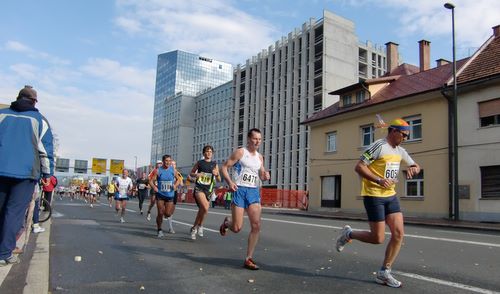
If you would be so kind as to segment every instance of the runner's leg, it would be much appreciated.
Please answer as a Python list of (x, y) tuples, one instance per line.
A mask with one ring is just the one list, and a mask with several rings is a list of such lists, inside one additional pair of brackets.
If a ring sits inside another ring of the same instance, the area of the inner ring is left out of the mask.
[(261, 206), (258, 202), (250, 205), (247, 209), (247, 214), (250, 222), (251, 230), (248, 239), (247, 258), (252, 258), (256, 246), (259, 239), (261, 223)]
[(383, 267), (387, 268), (391, 268), (392, 265), (399, 253), (403, 239), (404, 233), (404, 225), (403, 216), (401, 212), (393, 213), (386, 216), (386, 222), (390, 229), (391, 233), (391, 237), (386, 249)]

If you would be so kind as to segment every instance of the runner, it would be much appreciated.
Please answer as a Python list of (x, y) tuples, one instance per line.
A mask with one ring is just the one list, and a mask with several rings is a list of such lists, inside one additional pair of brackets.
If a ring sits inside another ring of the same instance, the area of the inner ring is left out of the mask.
[(112, 202), (115, 195), (116, 189), (114, 182), (115, 182), (115, 179), (112, 179), (110, 183), (108, 184), (107, 189), (108, 194), (107, 195), (109, 206), (110, 207), (112, 207)]
[(143, 213), (143, 204), (144, 200), (146, 197), (150, 187), (149, 185), (149, 181), (147, 177), (145, 172), (143, 172), (141, 178), (136, 181), (136, 184), (138, 191), (139, 208), (141, 216)]
[[(176, 163), (173, 159), (171, 162), (171, 166), (176, 170), (176, 175), (175, 173), (176, 180), (179, 180), (179, 184), (177, 188), (174, 192), (174, 197), (173, 201), (174, 207), (174, 211), (172, 211), (172, 215), (174, 213), (176, 204), (177, 202), (178, 195), (178, 191), (183, 189), (183, 177), (181, 173), (177, 171), (176, 167)], [(171, 216), (166, 218), (169, 229), (168, 233), (171, 234), (175, 234), (172, 223), (173, 223), (173, 216)]]
[(174, 203), (174, 192), (177, 188), (180, 181), (175, 176), (177, 172), (171, 164), (171, 155), (164, 155), (162, 158), (163, 165), (156, 169), (158, 170), (148, 182), (156, 193), (157, 211), (158, 213), (156, 218), (158, 239), (164, 236), (162, 229), (163, 216), (170, 217), (173, 213), (175, 208)]
[(132, 181), (128, 176), (129, 171), (123, 168), (122, 176), (116, 179), (115, 184), (115, 190), (117, 191), (115, 195), (115, 207), (117, 214), (121, 216), (120, 218), (120, 222), (125, 223), (124, 216), (126, 208), (127, 200), (129, 200), (128, 194), (130, 193), (133, 186)]
[(397, 288), (401, 286), (401, 282), (395, 279), (391, 274), (391, 268), (400, 250), (403, 238), (404, 230), (403, 216), (400, 207), (399, 200), (395, 194), (395, 186), (400, 167), (400, 162), (403, 161), (409, 166), (406, 175), (409, 180), (420, 172), (420, 168), (400, 145), (409, 135), (410, 126), (402, 119), (395, 119), (390, 124), (386, 138), (375, 141), (365, 150), (357, 164), (355, 170), (362, 178), (361, 194), (368, 217), (370, 227), (370, 231), (354, 231), (347, 225), (341, 230), (336, 242), (336, 248), (340, 253), (346, 244), (353, 239), (372, 244), (383, 244), (385, 237), (385, 224), (389, 226), (391, 233), (391, 238), (387, 246), (383, 263), (381, 268), (377, 273), (375, 279), (377, 283)]
[(204, 159), (198, 161), (193, 167), (191, 171), (190, 176), (196, 179), (194, 193), (196, 203), (198, 207), (198, 212), (191, 230), (191, 239), (196, 240), (196, 234), (203, 238), (203, 222), (208, 212), (210, 196), (214, 186), (216, 176), (220, 182), (219, 172), (217, 163), (212, 161), (213, 151), (213, 147), (207, 144), (203, 149), (203, 153)]
[[(151, 216), (150, 214), (151, 210), (154, 206), (156, 201), (156, 191), (155, 193), (154, 189), (150, 189), (150, 202), (147, 213), (147, 220), (149, 221), (151, 220)], [(151, 172), (148, 176), (149, 180), (156, 174), (157, 170), (163, 163), (163, 162), (159, 160), (156, 162), (156, 166)]]
[[(254, 128), (249, 131), (247, 135), (247, 148), (237, 148), (222, 167), (221, 171), (224, 178), (228, 184), (230, 190), (234, 191), (231, 208), (232, 218), (226, 217), (220, 227), (220, 235), (225, 236), (228, 229), (237, 234), (242, 229), (244, 212), (246, 210), (251, 226), (251, 231), (248, 238), (247, 256), (244, 262), (244, 267), (251, 270), (258, 270), (259, 266), (253, 261), (253, 254), (259, 238), (261, 223), (261, 210), (259, 184), (259, 180), (266, 181), (270, 179), (269, 172), (265, 171), (262, 155), (257, 152), (262, 140), (260, 130)], [(232, 180), (228, 173), (228, 169), (234, 166)]]
[(96, 197), (100, 190), (100, 187), (96, 179), (93, 179), (90, 184), (89, 189), (89, 195), (90, 207), (93, 208), (93, 203), (97, 202), (96, 201)]

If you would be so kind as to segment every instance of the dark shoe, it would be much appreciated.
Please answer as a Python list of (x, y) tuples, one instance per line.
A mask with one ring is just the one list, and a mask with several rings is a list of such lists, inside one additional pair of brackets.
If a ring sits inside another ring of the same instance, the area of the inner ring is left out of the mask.
[(228, 223), (228, 217), (225, 217), (224, 221), (223, 222), (220, 227), (220, 232), (221, 236), (225, 236), (227, 232), (228, 228), (227, 221)]
[(244, 265), (245, 268), (251, 270), (259, 270), (259, 266), (255, 264), (255, 263), (252, 258), (249, 258), (245, 260)]

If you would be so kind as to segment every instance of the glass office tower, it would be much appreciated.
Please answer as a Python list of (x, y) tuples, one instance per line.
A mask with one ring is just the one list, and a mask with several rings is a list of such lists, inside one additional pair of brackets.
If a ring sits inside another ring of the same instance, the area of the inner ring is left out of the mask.
[[(153, 121), (151, 155), (152, 164), (164, 154), (178, 154), (176, 148), (183, 148), (183, 145), (189, 145), (193, 142), (171, 142), (168, 137), (171, 137), (172, 128), (177, 128), (169, 123), (169, 134), (166, 133), (167, 116), (180, 114), (185, 115), (189, 115), (189, 110), (193, 108), (189, 105), (195, 102), (183, 101), (186, 103), (167, 103), (172, 99), (176, 99), (180, 96), (192, 101), (189, 97), (193, 97), (205, 90), (210, 88), (214, 88), (231, 80), (233, 76), (233, 68), (231, 64), (204, 57), (194, 54), (177, 50), (158, 55)], [(184, 138), (188, 137), (178, 133), (177, 138)], [(179, 109), (173, 109), (171, 105), (177, 105)], [(192, 145), (184, 147), (192, 151)], [(180, 121), (183, 119), (179, 117), (176, 121)], [(167, 144), (167, 141), (172, 143)]]

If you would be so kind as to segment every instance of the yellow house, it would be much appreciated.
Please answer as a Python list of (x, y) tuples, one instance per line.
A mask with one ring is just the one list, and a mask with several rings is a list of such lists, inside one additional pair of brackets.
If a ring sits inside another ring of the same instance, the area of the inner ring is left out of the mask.
[[(332, 92), (340, 97), (337, 103), (313, 115), (303, 122), (310, 127), (310, 169), (308, 182), (311, 210), (321, 210), (355, 212), (365, 212), (360, 195), (361, 180), (354, 171), (354, 167), (364, 149), (374, 141), (386, 136), (387, 128), (379, 128), (379, 117), (386, 121), (401, 117), (411, 125), (410, 137), (402, 145), (423, 170), (415, 179), (407, 180), (404, 176), (404, 165), (397, 186), (397, 191), (405, 215), (439, 218), (449, 217), (452, 209), (449, 192), (448, 121), (448, 100), (444, 97), (452, 82), (452, 64), (438, 60), (438, 67), (429, 69), (429, 42), (422, 40), (420, 44), (420, 67), (405, 64), (389, 67), (390, 73), (381, 78), (364, 81)], [(461, 216), (467, 219), (485, 219), (485, 211), (489, 220), (500, 220), (500, 119), (500, 38), (496, 38), (494, 33), (492, 44), (499, 50), (494, 54), (489, 50), (479, 50), (473, 57), (457, 61), (459, 90), (459, 182)], [(498, 106), (498, 112), (488, 113), (496, 124), (480, 128), (480, 104), (491, 100), (488, 105)], [(494, 67), (481, 76), (483, 82), (480, 86), (473, 71), (479, 71), (475, 62), (481, 54), (487, 54), (490, 63), (483, 61), (480, 68)], [(487, 151), (480, 151), (478, 146), (486, 142), (491, 151), (497, 150), (495, 156), (490, 156)], [(486, 184), (489, 192), (487, 204), (479, 199)], [(482, 185), (481, 177), (485, 172), (489, 182)], [(388, 63), (397, 64), (393, 59), (388, 53)], [(469, 78), (460, 80), (461, 75), (467, 74)], [(475, 161), (480, 158), (483, 169)], [(489, 166), (484, 162), (491, 159)], [(471, 77), (477, 82), (472, 84)], [(478, 88), (482, 89), (478, 97)], [(492, 62), (494, 58), (498, 63)]]

